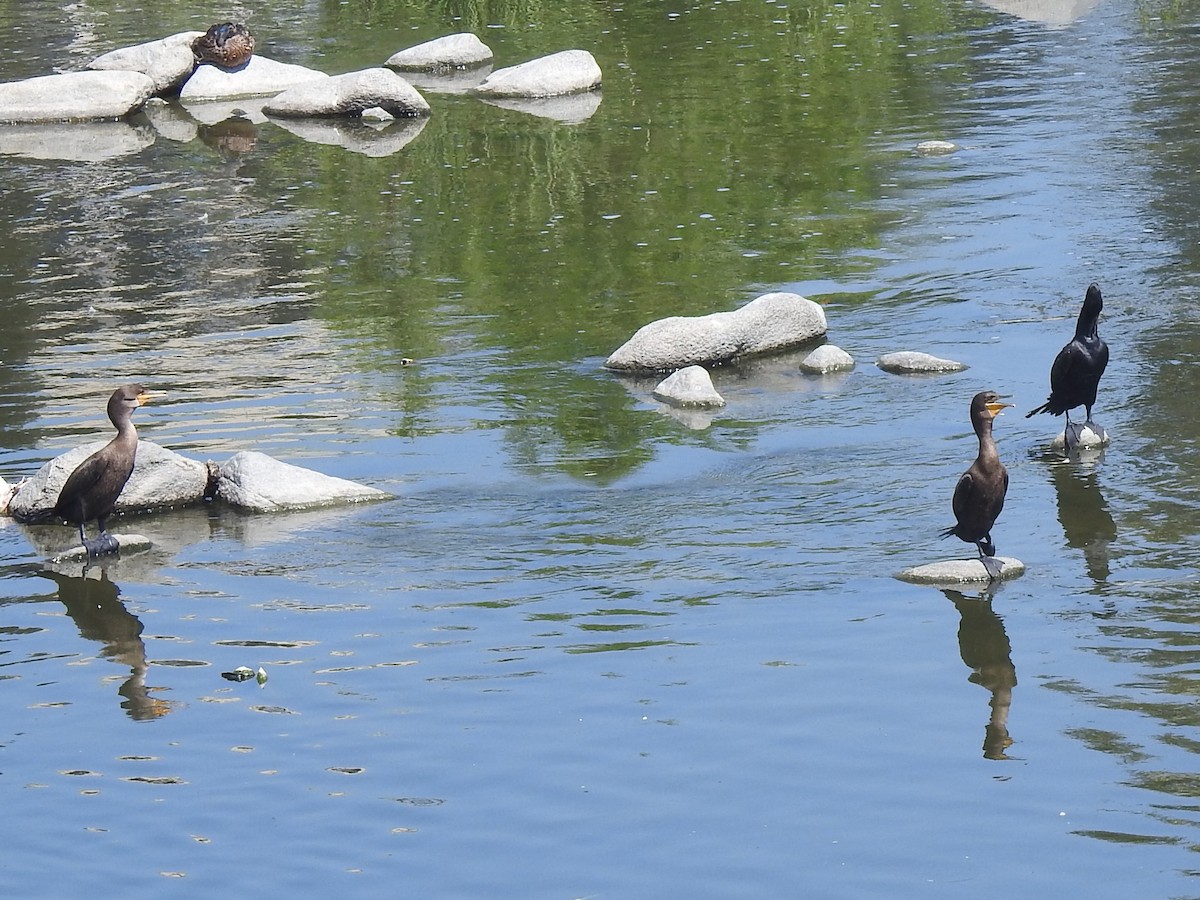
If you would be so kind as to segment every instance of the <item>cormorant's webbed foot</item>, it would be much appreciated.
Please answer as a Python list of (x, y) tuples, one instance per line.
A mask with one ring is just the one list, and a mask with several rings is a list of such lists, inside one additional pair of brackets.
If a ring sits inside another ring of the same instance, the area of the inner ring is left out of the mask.
[(83, 539), (83, 545), (88, 554), (89, 558), (109, 553), (115, 552), (119, 549), (119, 545), (116, 539), (106, 533), (102, 533), (96, 540)]
[(991, 582), (999, 579), (1003, 568), (1003, 563), (994, 557), (995, 548), (988, 538), (986, 550), (991, 552), (985, 552), (984, 541), (977, 542), (979, 553), (979, 558), (987, 573)]

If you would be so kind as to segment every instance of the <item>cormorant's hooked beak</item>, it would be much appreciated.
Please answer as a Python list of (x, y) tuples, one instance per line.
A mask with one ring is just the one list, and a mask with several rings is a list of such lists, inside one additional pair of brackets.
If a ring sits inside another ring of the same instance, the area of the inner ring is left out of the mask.
[(139, 406), (143, 406), (152, 401), (161, 399), (167, 396), (167, 391), (149, 390), (145, 390), (137, 395), (137, 401)]
[(1001, 402), (1000, 399), (1007, 399), (1008, 395), (997, 395), (998, 399), (987, 403), (986, 407), (993, 418), (998, 415), (1004, 408), (1014, 408), (1014, 404)]

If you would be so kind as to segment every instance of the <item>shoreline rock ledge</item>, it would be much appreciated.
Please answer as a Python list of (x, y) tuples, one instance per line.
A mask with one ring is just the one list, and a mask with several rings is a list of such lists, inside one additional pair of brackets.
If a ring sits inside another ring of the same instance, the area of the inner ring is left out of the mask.
[(824, 336), (827, 328), (824, 311), (817, 303), (795, 293), (775, 292), (759, 296), (738, 310), (693, 317), (670, 317), (653, 322), (641, 328), (606, 360), (604, 367), (619, 372), (644, 373), (671, 371), (692, 365), (710, 365), (730, 362), (737, 359), (780, 352), (794, 348)]

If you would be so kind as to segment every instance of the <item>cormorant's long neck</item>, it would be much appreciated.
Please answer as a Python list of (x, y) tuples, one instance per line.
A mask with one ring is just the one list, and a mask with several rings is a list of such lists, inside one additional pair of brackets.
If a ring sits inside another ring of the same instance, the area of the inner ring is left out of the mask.
[(131, 410), (123, 410), (116, 416), (112, 417), (112, 421), (117, 430), (117, 434), (113, 441), (126, 445), (133, 446), (137, 444), (138, 436), (134, 425), (132, 421)]
[(991, 462), (998, 461), (999, 457), (997, 447), (993, 435), (993, 419), (980, 417), (975, 423), (975, 428), (979, 441), (979, 452), (978, 457), (981, 462)]
[(1084, 341), (1089, 340), (1095, 340), (1098, 336), (1098, 322), (1100, 311), (1088, 309), (1086, 306), (1081, 311), (1078, 320), (1075, 335), (1076, 340)]

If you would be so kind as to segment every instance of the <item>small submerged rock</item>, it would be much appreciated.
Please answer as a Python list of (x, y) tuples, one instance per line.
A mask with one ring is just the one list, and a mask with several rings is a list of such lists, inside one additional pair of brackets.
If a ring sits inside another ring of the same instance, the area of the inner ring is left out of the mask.
[(653, 396), (667, 403), (681, 407), (711, 408), (725, 406), (725, 401), (715, 389), (708, 371), (701, 366), (693, 365), (676, 371), (657, 385), (653, 391)]
[(917, 144), (914, 151), (917, 155), (926, 156), (939, 156), (952, 154), (956, 152), (960, 149), (959, 145), (943, 140), (926, 140)]
[(844, 350), (832, 344), (824, 344), (815, 349), (800, 361), (799, 368), (804, 371), (816, 374), (826, 374), (831, 372), (846, 371), (854, 368), (855, 362), (852, 356)]
[(969, 367), (961, 362), (937, 357), (926, 353), (914, 351), (899, 351), (881, 355), (875, 363), (879, 368), (892, 374), (912, 374), (956, 372), (965, 370)]
[[(982, 562), (977, 558), (945, 560), (905, 569), (896, 576), (903, 581), (922, 584), (954, 584), (988, 582), (992, 580)], [(1015, 558), (998, 556), (993, 558), (1001, 566), (997, 580), (1006, 580), (1023, 574), (1026, 568), (1023, 562)]]

